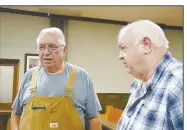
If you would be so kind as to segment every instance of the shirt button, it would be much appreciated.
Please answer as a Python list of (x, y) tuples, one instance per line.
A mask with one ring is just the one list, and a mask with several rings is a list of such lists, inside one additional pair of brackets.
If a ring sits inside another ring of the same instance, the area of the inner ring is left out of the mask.
[(52, 113), (56, 112), (56, 109), (52, 109), (51, 112)]

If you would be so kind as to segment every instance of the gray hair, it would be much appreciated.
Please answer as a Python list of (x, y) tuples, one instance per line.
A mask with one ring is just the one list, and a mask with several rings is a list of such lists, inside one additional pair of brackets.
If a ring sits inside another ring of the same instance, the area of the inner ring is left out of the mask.
[(129, 31), (134, 32), (132, 33), (136, 35), (136, 43), (134, 44), (138, 44), (139, 41), (143, 39), (141, 38), (147, 37), (151, 40), (154, 45), (158, 47), (162, 47), (169, 48), (169, 42), (166, 37), (164, 31), (156, 24), (149, 20), (138, 20), (138, 21), (131, 23), (126, 26), (121, 28), (119, 32), (118, 39), (118, 43), (119, 41), (123, 42), (124, 38), (124, 35), (129, 33)]
[(58, 41), (61, 45), (66, 45), (65, 38), (63, 32), (62, 33), (61, 29), (54, 27), (52, 27), (48, 28), (42, 29), (38, 36), (36, 40), (38, 46), (40, 38), (44, 36), (46, 34), (48, 34), (53, 35), (57, 37)]

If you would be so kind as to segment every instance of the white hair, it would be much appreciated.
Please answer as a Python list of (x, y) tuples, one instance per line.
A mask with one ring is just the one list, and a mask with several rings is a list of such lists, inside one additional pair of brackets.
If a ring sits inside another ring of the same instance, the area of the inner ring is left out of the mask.
[(61, 45), (66, 45), (65, 38), (63, 32), (62, 33), (61, 29), (54, 27), (52, 27), (48, 28), (42, 29), (38, 36), (36, 40), (38, 46), (40, 38), (47, 34), (53, 35), (57, 37), (58, 41)]
[(130, 30), (133, 34), (137, 35), (136, 36), (136, 43), (134, 44), (139, 44), (137, 43), (145, 37), (148, 37), (152, 42), (155, 46), (160, 47), (170, 48), (169, 47), (169, 42), (166, 37), (164, 31), (156, 24), (151, 21), (147, 20), (138, 20), (138, 21), (131, 23), (126, 26), (121, 28), (119, 32), (118, 38), (118, 42), (123, 42), (123, 41), (126, 37), (123, 36), (129, 33)]

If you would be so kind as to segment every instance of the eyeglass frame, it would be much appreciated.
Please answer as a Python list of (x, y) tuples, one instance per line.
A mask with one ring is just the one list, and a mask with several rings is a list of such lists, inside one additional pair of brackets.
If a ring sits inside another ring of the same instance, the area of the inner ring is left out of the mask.
[[(64, 47), (66, 45), (62, 45), (58, 44), (59, 45), (53, 44), (48, 44), (50, 45), (46, 44), (47, 45), (43, 44), (40, 44), (36, 46), (37, 51), (40, 53), (45, 51), (46, 49), (47, 48), (49, 52), (57, 52), (59, 48), (60, 47)], [(48, 47), (51, 45), (55, 45), (57, 48), (55, 50), (51, 50), (51, 47)], [(40, 45), (44, 46), (46, 47), (42, 50), (39, 49)]]

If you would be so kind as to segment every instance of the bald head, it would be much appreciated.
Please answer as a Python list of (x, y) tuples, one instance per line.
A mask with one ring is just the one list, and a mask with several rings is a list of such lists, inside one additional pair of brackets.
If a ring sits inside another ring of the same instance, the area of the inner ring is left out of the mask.
[(129, 24), (121, 29), (119, 32), (118, 38), (118, 42), (119, 44), (124, 42), (124, 40), (130, 39), (128, 40), (133, 40), (133, 43), (136, 44), (144, 38), (146, 37), (150, 39), (152, 43), (155, 47), (159, 47), (166, 48), (166, 50), (169, 46), (169, 43), (165, 36), (164, 31), (156, 24), (148, 20), (140, 20)]
[(118, 46), (120, 50), (119, 57), (119, 58), (122, 62), (127, 72), (131, 74), (135, 77), (142, 80), (147, 81), (149, 78), (158, 62), (167, 52), (168, 50), (168, 40), (167, 40), (163, 31), (159, 26), (152, 22), (148, 20), (140, 20), (135, 22), (134, 22), (124, 27), (119, 31), (118, 40)]

